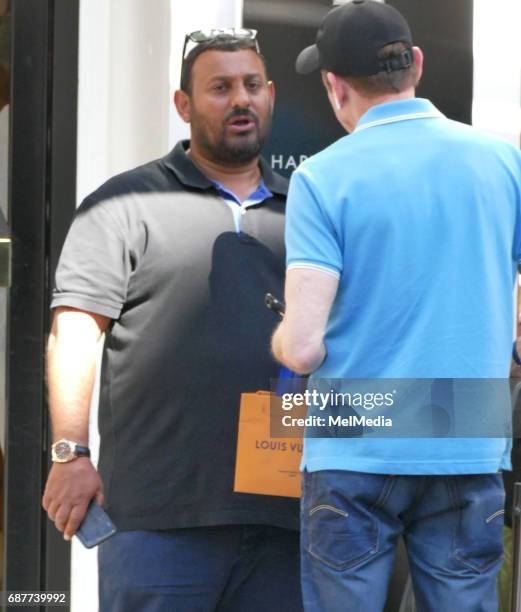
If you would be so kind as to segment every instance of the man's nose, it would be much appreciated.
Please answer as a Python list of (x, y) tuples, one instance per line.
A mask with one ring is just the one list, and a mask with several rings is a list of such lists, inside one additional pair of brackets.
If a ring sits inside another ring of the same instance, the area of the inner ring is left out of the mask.
[(248, 108), (250, 105), (250, 98), (249, 93), (247, 89), (244, 85), (245, 84), (241, 84), (236, 86), (233, 90), (231, 103), (234, 108)]

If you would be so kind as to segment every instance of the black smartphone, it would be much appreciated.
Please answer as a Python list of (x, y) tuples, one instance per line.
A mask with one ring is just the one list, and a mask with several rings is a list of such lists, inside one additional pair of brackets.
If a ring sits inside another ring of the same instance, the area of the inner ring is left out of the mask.
[(106, 540), (116, 532), (116, 528), (107, 514), (93, 499), (89, 506), (86, 514), (83, 520), (75, 534), (86, 548), (91, 548)]
[(283, 317), (285, 313), (285, 303), (281, 301), (276, 298), (270, 293), (266, 293), (264, 300), (266, 306), (271, 310), (276, 313), (280, 316)]

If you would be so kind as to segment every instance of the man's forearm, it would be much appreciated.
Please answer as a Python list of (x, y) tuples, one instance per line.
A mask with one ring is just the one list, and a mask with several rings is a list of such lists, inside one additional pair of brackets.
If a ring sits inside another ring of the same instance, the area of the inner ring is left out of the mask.
[(96, 366), (97, 344), (102, 332), (95, 317), (79, 311), (61, 310), (55, 318), (49, 339), (47, 358), (47, 377), (49, 396), (49, 402), (54, 440), (65, 438), (83, 444), (88, 444), (88, 429), (90, 404), (94, 385)]
[(286, 310), (283, 321), (276, 330), (272, 339), (272, 350), (276, 358), (287, 367), (300, 374), (308, 374), (316, 370), (322, 363), (326, 355), (324, 340), (325, 329), (338, 285), (338, 279), (333, 275), (319, 271), (306, 268), (296, 268), (288, 270), (286, 278), (285, 289)]

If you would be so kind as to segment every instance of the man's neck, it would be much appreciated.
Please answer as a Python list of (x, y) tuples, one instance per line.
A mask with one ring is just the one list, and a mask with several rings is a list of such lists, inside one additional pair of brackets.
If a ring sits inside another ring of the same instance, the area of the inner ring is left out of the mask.
[(415, 98), (415, 90), (412, 88), (400, 93), (389, 95), (384, 95), (370, 98), (360, 95), (356, 95), (351, 106), (351, 113), (347, 119), (346, 124), (342, 123), (347, 130), (351, 133), (355, 128), (361, 118), (368, 110), (374, 106), (401, 100), (410, 99)]
[(247, 163), (234, 165), (220, 163), (205, 157), (197, 146), (192, 142), (188, 153), (193, 162), (197, 165), (204, 175), (209, 179), (220, 183), (239, 198), (242, 203), (253, 192), (257, 189), (261, 179), (261, 174), (259, 164), (259, 158), (257, 157)]

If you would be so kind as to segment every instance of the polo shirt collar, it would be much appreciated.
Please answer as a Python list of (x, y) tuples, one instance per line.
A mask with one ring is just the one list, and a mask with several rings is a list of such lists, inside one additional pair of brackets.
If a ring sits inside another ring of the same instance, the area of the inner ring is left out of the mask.
[(288, 192), (288, 183), (287, 179), (273, 171), (267, 161), (262, 157), (260, 157), (260, 167), (263, 181), (266, 188), (271, 192), (286, 196)]
[(188, 187), (192, 187), (203, 190), (213, 188), (213, 183), (203, 174), (186, 153), (189, 147), (189, 140), (182, 140), (177, 143), (170, 153), (163, 158), (165, 164), (176, 176), (181, 183)]
[(408, 98), (410, 99), (398, 100), (376, 105), (370, 108), (360, 119), (354, 131), (356, 132), (373, 127), (386, 124), (417, 119), (436, 118), (441, 118), (445, 116), (428, 100), (421, 98)]
[[(178, 142), (172, 151), (163, 158), (164, 164), (176, 175), (178, 179), (183, 185), (203, 190), (214, 188), (213, 182), (209, 180), (192, 161), (186, 152), (189, 147), (189, 140), (184, 140)], [(261, 156), (260, 161), (260, 168), (265, 187), (271, 192), (283, 195), (287, 195), (287, 182), (285, 178), (273, 172), (268, 163)]]

